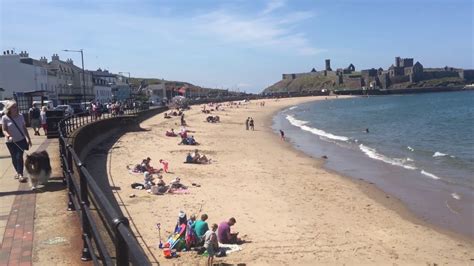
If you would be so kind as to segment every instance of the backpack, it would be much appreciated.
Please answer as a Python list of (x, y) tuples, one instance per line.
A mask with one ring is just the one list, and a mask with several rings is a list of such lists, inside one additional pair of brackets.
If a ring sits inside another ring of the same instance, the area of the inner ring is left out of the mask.
[(34, 119), (39, 119), (40, 117), (40, 112), (38, 108), (32, 108), (30, 114), (31, 112), (31, 118)]

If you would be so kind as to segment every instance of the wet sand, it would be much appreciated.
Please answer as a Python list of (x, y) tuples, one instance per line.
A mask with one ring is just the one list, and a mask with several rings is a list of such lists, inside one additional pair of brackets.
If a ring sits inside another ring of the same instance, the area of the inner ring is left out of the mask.
[[(456, 238), (432, 227), (415, 218), (397, 199), (390, 197), (367, 182), (357, 182), (324, 169), (321, 162), (296, 150), (288, 142), (284, 142), (271, 130), (271, 119), (277, 110), (300, 103), (324, 98), (308, 97), (268, 101), (263, 108), (255, 102), (235, 108), (224, 107), (224, 111), (213, 112), (221, 117), (221, 123), (212, 124), (204, 122), (207, 115), (202, 113), (197, 106), (186, 112), (186, 120), (200, 146), (189, 146), (177, 145), (179, 138), (165, 137), (164, 132), (172, 128), (178, 130), (179, 118), (165, 119), (160, 114), (140, 124), (149, 131), (127, 133), (118, 140), (109, 152), (108, 161), (108, 174), (113, 186), (117, 188), (115, 195), (123, 204), (124, 213), (129, 215), (133, 229), (142, 239), (151, 257), (164, 264), (179, 263), (205, 263), (206, 258), (191, 252), (182, 252), (180, 258), (170, 260), (164, 259), (158, 246), (159, 240), (156, 223), (162, 223), (161, 237), (163, 241), (174, 228), (179, 210), (185, 211), (188, 215), (207, 213), (209, 217), (208, 223), (219, 223), (232, 216), (237, 219), (237, 224), (232, 228), (250, 243), (242, 245), (243, 250), (223, 258), (217, 258), (215, 262), (259, 264), (372, 264), (471, 264), (474, 258), (472, 241)], [(147, 156), (152, 158), (151, 164), (158, 168), (160, 158), (170, 161), (170, 174), (163, 174), (166, 183), (177, 176), (181, 177), (182, 182), (190, 187), (189, 194), (156, 196), (130, 187), (130, 183), (143, 181), (142, 175), (129, 174), (126, 165), (137, 163)], [(209, 165), (183, 164), (186, 154), (195, 148), (213, 159), (213, 163)], [(251, 115), (256, 121), (255, 131), (245, 131), (244, 120)], [(195, 182), (202, 187), (190, 186)], [(132, 193), (137, 197), (129, 198)]]

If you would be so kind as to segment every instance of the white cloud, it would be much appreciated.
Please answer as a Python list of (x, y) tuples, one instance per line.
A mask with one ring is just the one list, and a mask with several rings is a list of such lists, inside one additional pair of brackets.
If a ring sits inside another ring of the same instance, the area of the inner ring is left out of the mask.
[(285, 4), (285, 0), (272, 0), (268, 2), (266, 7), (262, 12), (263, 16), (264, 15), (268, 14), (279, 8), (283, 7)]
[(291, 50), (301, 55), (314, 55), (323, 51), (312, 46), (309, 42), (305, 34), (297, 31), (299, 22), (309, 19), (315, 16), (310, 12), (290, 12), (286, 15), (276, 17), (268, 15), (254, 16), (249, 16), (239, 15), (224, 9), (218, 9), (202, 15), (196, 16), (193, 23), (195, 30), (224, 42), (231, 43), (238, 43), (250, 47), (263, 47), (286, 51)]

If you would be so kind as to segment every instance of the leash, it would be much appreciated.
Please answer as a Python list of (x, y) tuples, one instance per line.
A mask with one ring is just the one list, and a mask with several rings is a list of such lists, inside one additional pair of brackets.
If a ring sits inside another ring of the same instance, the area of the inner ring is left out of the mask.
[[(12, 141), (12, 143), (13, 143), (24, 153), (28, 156), (30, 155), (30, 154), (20, 147), (17, 143)], [(29, 145), (28, 142), (27, 144)], [(26, 142), (26, 139), (25, 140)]]

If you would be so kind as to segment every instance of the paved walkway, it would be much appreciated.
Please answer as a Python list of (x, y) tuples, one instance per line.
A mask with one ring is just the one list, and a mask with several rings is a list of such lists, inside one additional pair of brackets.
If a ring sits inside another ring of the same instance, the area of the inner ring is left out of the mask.
[[(58, 139), (48, 139), (44, 136), (34, 136), (32, 130), (29, 134), (32, 138), (33, 146), (28, 152), (47, 150), (50, 156), (53, 170), (52, 176), (54, 180), (46, 187), (36, 192), (31, 191), (29, 183), (20, 183), (14, 177), (15, 173), (9, 153), (2, 139), (0, 145), (0, 265), (5, 265), (60, 264), (80, 264), (80, 258), (80, 237), (80, 227), (78, 227), (78, 219), (74, 212), (66, 212), (67, 192), (62, 184), (59, 157)], [(55, 246), (51, 245), (58, 237), (54, 237), (52, 243), (50, 237), (54, 236), (55, 231), (60, 232), (63, 243), (67, 243), (67, 247)], [(46, 211), (38, 211), (37, 200), (42, 198), (41, 202), (52, 203), (48, 206), (41, 206), (40, 210), (46, 209), (54, 211), (54, 215), (45, 215)], [(68, 250), (73, 253), (67, 255)], [(46, 222), (47, 226), (42, 225)]]

